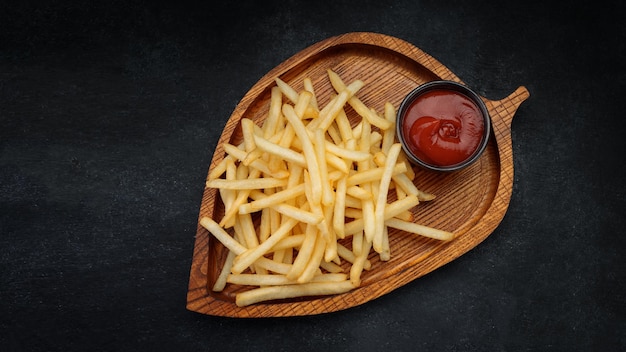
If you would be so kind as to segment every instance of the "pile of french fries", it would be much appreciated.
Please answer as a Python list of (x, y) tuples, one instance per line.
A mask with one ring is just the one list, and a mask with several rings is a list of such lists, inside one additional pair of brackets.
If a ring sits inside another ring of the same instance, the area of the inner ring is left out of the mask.
[[(272, 88), (267, 116), (260, 126), (246, 117), (241, 120), (243, 141), (240, 145), (223, 144), (227, 156), (209, 172), (206, 187), (217, 188), (225, 207), (225, 214), (219, 221), (203, 216), (199, 223), (228, 249), (229, 253), (219, 276), (212, 289), (220, 292), (228, 284), (247, 285), (251, 288), (236, 294), (236, 305), (243, 306), (270, 300), (345, 293), (361, 285), (361, 272), (371, 269), (370, 254), (378, 255), (381, 262), (390, 260), (389, 227), (445, 241), (454, 238), (452, 233), (415, 223), (411, 211), (419, 202), (434, 199), (433, 195), (420, 191), (413, 182), (415, 175), (395, 137), (396, 110), (390, 102), (385, 103), (382, 115), (364, 104), (357, 94), (364, 84), (360, 79), (346, 85), (339, 75), (327, 69), (329, 80), (336, 93), (324, 107), (320, 108), (310, 77), (303, 80), (303, 89), (298, 91), (277, 77)], [(252, 215), (256, 213), (260, 220), (256, 226)]]

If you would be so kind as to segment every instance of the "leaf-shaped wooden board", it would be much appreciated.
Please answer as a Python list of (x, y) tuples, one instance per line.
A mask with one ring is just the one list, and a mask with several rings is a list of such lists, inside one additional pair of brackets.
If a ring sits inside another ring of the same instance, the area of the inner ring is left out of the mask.
[[(265, 317), (310, 315), (336, 311), (359, 305), (381, 296), (426, 274), (459, 257), (483, 241), (498, 225), (507, 211), (513, 187), (513, 156), (510, 127), (512, 118), (521, 103), (530, 96), (523, 85), (503, 100), (493, 101), (483, 97), (492, 119), (492, 134), (488, 147), (479, 160), (468, 168), (452, 173), (437, 173), (415, 168), (416, 175), (415, 182), (418, 188), (436, 195), (436, 200), (420, 203), (414, 210), (415, 219), (419, 223), (454, 232), (456, 238), (447, 242), (418, 237), (396, 230), (390, 232), (391, 261), (381, 262), (373, 250), (370, 255), (372, 270), (362, 272), (362, 286), (344, 294), (260, 303), (244, 307), (235, 306), (235, 294), (246, 288), (230, 285), (221, 293), (212, 292), (211, 288), (222, 267), (227, 251), (207, 230), (198, 224), (190, 275), (187, 303), (188, 310), (210, 315), (236, 317)], [(258, 81), (241, 100), (228, 120), (215, 150), (209, 172), (226, 156), (221, 143), (238, 144), (241, 140), (240, 120), (245, 116), (259, 123), (264, 119), (269, 108), (270, 92), (277, 76), (298, 90), (303, 89), (303, 78), (311, 78), (321, 107), (327, 102), (334, 91), (327, 77), (327, 68), (336, 71), (346, 83), (359, 79), (366, 84), (358, 93), (359, 98), (368, 106), (383, 112), (384, 103), (389, 101), (397, 108), (402, 100), (413, 88), (428, 81), (441, 79), (462, 82), (456, 75), (438, 61), (410, 43), (394, 37), (375, 33), (360, 32), (335, 36), (308, 47), (274, 68)], [(225, 212), (217, 190), (206, 188), (203, 195), (199, 218), (207, 216), (219, 221)], [(348, 116), (357, 116), (352, 110)]]

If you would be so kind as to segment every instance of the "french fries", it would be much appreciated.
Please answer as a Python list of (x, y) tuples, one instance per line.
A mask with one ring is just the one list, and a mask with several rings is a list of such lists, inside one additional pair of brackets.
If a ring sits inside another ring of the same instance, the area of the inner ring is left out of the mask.
[[(229, 250), (228, 256), (212, 289), (219, 292), (229, 285), (242, 285), (251, 287), (236, 294), (236, 304), (241, 307), (260, 302), (296, 297), (341, 294), (359, 287), (363, 271), (371, 270), (370, 255), (378, 256), (381, 262), (390, 260), (389, 236), (391, 228), (444, 241), (454, 238), (452, 233), (414, 223), (411, 209), (423, 201), (432, 200), (435, 196), (419, 190), (413, 182), (414, 174), (395, 138), (395, 109), (391, 103), (385, 103), (383, 116), (363, 103), (357, 95), (365, 83), (359, 80), (346, 84), (335, 72), (327, 70), (328, 77), (336, 92), (325, 106), (321, 107), (310, 78), (305, 78), (301, 92), (276, 77), (266, 118), (260, 126), (246, 117), (241, 120), (243, 141), (238, 145), (224, 143), (226, 157), (212, 169), (206, 182), (206, 187), (218, 189), (226, 212), (222, 219), (201, 218), (200, 224)], [(350, 120), (346, 112), (347, 106), (357, 117)], [(389, 201), (390, 192), (395, 192), (397, 200)]]

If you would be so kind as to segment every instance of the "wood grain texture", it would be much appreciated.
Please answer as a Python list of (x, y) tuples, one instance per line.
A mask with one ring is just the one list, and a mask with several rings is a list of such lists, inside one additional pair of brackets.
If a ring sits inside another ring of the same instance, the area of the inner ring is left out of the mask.
[[(496, 102), (483, 97), (491, 117), (493, 129), (488, 147), (478, 161), (466, 169), (451, 173), (437, 173), (416, 168), (416, 186), (437, 196), (435, 200), (418, 205), (414, 210), (415, 220), (420, 223), (454, 232), (455, 240), (446, 242), (416, 237), (395, 229), (390, 232), (391, 261), (379, 262), (377, 254), (371, 253), (372, 269), (363, 273), (361, 286), (346, 294), (262, 303), (240, 308), (234, 304), (235, 294), (246, 288), (229, 285), (224, 292), (216, 293), (210, 290), (227, 253), (226, 249), (198, 224), (187, 296), (187, 309), (203, 314), (234, 317), (263, 317), (312, 315), (345, 309), (365, 303), (406, 284), (454, 260), (479, 244), (497, 227), (507, 211), (513, 186), (513, 156), (510, 127), (513, 116), (521, 103), (529, 97), (529, 92), (523, 87), (519, 87), (509, 96)], [(241, 142), (240, 119), (245, 116), (258, 122), (263, 120), (268, 109), (270, 91), (277, 76), (299, 91), (306, 76), (312, 80), (321, 105), (325, 104), (333, 91), (326, 74), (327, 68), (337, 72), (347, 83), (360, 78), (366, 86), (357, 94), (366, 105), (382, 112), (385, 101), (389, 101), (397, 108), (406, 94), (415, 87), (428, 81), (442, 79), (464, 83), (440, 62), (413, 45), (397, 38), (375, 33), (360, 32), (336, 36), (308, 47), (274, 68), (258, 81), (241, 100), (228, 120), (215, 150), (209, 171), (224, 157), (223, 142), (235, 143)], [(219, 220), (225, 211), (215, 189), (205, 189), (198, 218), (206, 216)]]

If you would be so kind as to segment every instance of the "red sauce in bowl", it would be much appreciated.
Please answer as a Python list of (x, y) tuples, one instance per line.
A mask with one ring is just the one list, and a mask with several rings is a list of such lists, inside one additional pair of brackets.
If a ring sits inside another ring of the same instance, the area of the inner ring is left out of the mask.
[(414, 155), (424, 163), (440, 167), (447, 167), (460, 164), (473, 157), (483, 142), (485, 131), (485, 119), (480, 109), (474, 101), (459, 91), (445, 89), (434, 89), (425, 92), (412, 101), (406, 110), (401, 126), (406, 145)]

